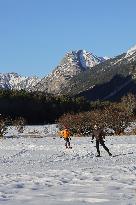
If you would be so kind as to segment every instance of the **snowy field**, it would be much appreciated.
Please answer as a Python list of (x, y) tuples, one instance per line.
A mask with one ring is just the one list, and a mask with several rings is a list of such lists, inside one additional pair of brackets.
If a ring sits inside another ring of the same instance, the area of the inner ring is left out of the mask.
[[(136, 205), (136, 136), (106, 137), (106, 144), (114, 156), (110, 157), (101, 146), (100, 148), (102, 157), (99, 158), (95, 157), (96, 151), (95, 144), (92, 144), (90, 137), (79, 138), (73, 137), (71, 141), (73, 149), (65, 149), (64, 144), (64, 140), (55, 135), (56, 129), (55, 127), (48, 127), (48, 130), (41, 126), (32, 128), (32, 130), (27, 126), (23, 134), (19, 136), (15, 130), (10, 130), (7, 136), (17, 135), (19, 138), (6, 138), (0, 139), (0, 205), (71, 205)], [(38, 138), (41, 134), (42, 138)]]

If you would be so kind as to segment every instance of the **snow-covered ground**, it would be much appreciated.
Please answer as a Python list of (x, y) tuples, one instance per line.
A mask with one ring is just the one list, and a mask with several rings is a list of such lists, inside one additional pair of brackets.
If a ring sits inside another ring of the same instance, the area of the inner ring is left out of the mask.
[[(15, 138), (6, 138), (0, 139), (0, 205), (62, 205), (116, 205), (136, 205), (136, 136), (120, 136), (122, 137), (111, 136), (106, 138), (106, 143), (113, 155), (111, 158), (100, 146), (102, 157), (99, 158), (95, 157), (96, 151), (95, 144), (91, 144), (91, 137), (73, 137), (71, 141), (73, 149), (65, 149), (63, 139), (56, 136), (55, 132), (56, 128), (55, 126), (49, 128), (50, 131), (43, 137), (45, 132), (42, 130), (46, 128), (41, 126), (37, 127), (27, 127), (21, 137)], [(32, 138), (33, 130), (37, 137), (38, 130), (41, 131), (42, 138)], [(11, 136), (18, 133), (12, 128), (12, 135), (10, 131), (7, 135)]]

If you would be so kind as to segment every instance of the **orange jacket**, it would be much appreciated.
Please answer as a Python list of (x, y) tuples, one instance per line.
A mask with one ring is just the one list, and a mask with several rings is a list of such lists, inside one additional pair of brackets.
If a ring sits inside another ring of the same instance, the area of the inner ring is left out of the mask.
[(70, 137), (70, 132), (66, 129), (65, 129), (60, 132), (60, 133), (63, 138), (66, 139)]

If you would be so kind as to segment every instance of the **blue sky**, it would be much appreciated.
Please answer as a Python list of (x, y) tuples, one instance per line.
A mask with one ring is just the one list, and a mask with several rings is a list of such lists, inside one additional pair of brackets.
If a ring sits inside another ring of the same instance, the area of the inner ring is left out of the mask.
[(136, 0), (0, 0), (0, 72), (16, 72), (25, 76), (44, 76), (48, 74), (59, 64), (65, 53), (72, 50), (83, 49), (92, 52), (96, 55), (101, 56), (107, 56), (112, 57), (126, 51), (130, 47), (136, 44)]

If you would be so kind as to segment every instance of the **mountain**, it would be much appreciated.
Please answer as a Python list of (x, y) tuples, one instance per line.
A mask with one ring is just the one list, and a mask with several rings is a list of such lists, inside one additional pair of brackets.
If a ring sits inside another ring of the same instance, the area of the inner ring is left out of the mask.
[(72, 96), (84, 96), (90, 100), (95, 100), (100, 99), (104, 100), (116, 98), (129, 92), (136, 93), (136, 44), (126, 52), (113, 58), (102, 57), (98, 57), (89, 52), (82, 50), (73, 51), (66, 53), (64, 57), (58, 66), (53, 70), (51, 74), (41, 79), (34, 77), (22, 77), (15, 73), (0, 74), (0, 87), (6, 89), (18, 89), (16, 90), (24, 89), (28, 91), (40, 91), (49, 93), (54, 94), (66, 94)]
[(118, 97), (125, 94), (129, 92), (132, 92), (136, 94), (136, 46), (131, 47), (127, 52), (120, 55), (114, 58), (109, 59), (106, 61), (93, 67), (93, 68), (86, 71), (75, 76), (68, 82), (67, 86), (68, 87), (61, 90), (61, 94), (65, 92), (70, 95), (83, 96), (87, 97), (89, 100), (106, 99), (116, 98), (117, 94), (119, 96)]
[(35, 77), (23, 77), (21, 76), (16, 73), (8, 73), (4, 74), (0, 73), (0, 88), (14, 90), (19, 90), (23, 89), (27, 90), (31, 90), (31, 88), (37, 84), (40, 80), (39, 78)]
[(76, 50), (78, 51), (73, 51), (66, 53), (66, 54), (58, 66), (54, 69), (52, 73), (46, 77), (43, 78), (33, 89), (33, 91), (37, 90), (38, 91), (42, 91), (55, 94), (59, 94), (63, 88), (67, 87), (68, 82), (75, 76), (76, 76), (80, 73), (82, 73), (90, 69), (96, 65), (101, 63), (105, 61), (105, 58), (101, 57), (97, 57), (97, 56), (84, 50)]

